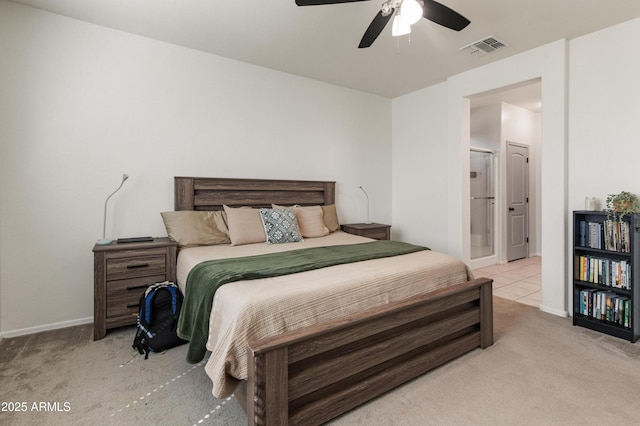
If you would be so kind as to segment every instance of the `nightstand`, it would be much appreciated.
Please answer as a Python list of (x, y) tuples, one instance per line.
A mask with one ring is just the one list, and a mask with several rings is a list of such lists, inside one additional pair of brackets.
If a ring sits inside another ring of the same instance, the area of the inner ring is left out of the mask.
[(113, 242), (107, 245), (95, 245), (93, 249), (94, 257), (94, 341), (105, 337), (107, 329), (128, 325), (136, 324), (140, 298), (146, 288), (156, 282), (171, 281), (176, 282), (176, 264), (177, 244), (168, 238), (155, 238), (152, 242), (122, 243)]
[(342, 231), (352, 234), (366, 237), (379, 240), (390, 240), (390, 230), (391, 226), (389, 225), (374, 223), (369, 224), (361, 223), (355, 223), (351, 224), (345, 224), (341, 225)]

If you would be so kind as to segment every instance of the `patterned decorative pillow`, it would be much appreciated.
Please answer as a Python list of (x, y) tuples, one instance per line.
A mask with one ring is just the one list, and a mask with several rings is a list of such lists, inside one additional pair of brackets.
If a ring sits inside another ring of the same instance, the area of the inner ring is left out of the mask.
[(272, 209), (262, 208), (259, 210), (267, 238), (267, 243), (272, 244), (276, 244), (303, 241), (295, 213), (293, 209)]

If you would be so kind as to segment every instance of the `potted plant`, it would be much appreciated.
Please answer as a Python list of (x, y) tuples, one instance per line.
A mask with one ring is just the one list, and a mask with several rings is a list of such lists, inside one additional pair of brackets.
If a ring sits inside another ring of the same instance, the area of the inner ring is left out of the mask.
[(608, 219), (620, 220), (627, 214), (635, 212), (638, 207), (638, 197), (634, 194), (624, 191), (617, 194), (608, 194), (606, 201), (606, 208)]

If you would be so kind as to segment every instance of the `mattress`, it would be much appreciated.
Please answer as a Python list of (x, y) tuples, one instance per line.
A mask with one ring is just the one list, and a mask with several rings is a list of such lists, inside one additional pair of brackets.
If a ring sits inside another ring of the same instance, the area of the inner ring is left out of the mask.
[[(246, 346), (248, 342), (338, 318), (364, 310), (432, 291), (472, 279), (471, 272), (462, 261), (446, 254), (428, 250), (409, 254), (342, 265), (277, 277), (230, 283), (219, 288), (212, 303), (207, 348), (211, 354), (204, 369), (212, 380), (212, 394), (221, 399), (231, 394), (239, 381), (247, 378), (247, 361)], [(279, 252), (304, 248), (363, 243), (372, 240), (338, 231), (322, 238), (311, 238), (299, 243), (269, 245), (263, 243), (238, 246), (222, 245), (196, 247), (181, 250), (178, 257), (177, 272), (178, 285), (186, 294), (186, 279), (190, 270), (199, 263), (211, 259), (223, 259)]]

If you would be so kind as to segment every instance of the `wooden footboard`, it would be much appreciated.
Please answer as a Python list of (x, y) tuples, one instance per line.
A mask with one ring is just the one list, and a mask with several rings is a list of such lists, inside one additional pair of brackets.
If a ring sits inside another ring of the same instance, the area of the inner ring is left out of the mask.
[(484, 277), (429, 294), (360, 313), (328, 323), (302, 329), (250, 343), (248, 349), (247, 415), (251, 425), (312, 425), (321, 424), (352, 409), (389, 390), (478, 347), (485, 348), (493, 344), (492, 281)]

